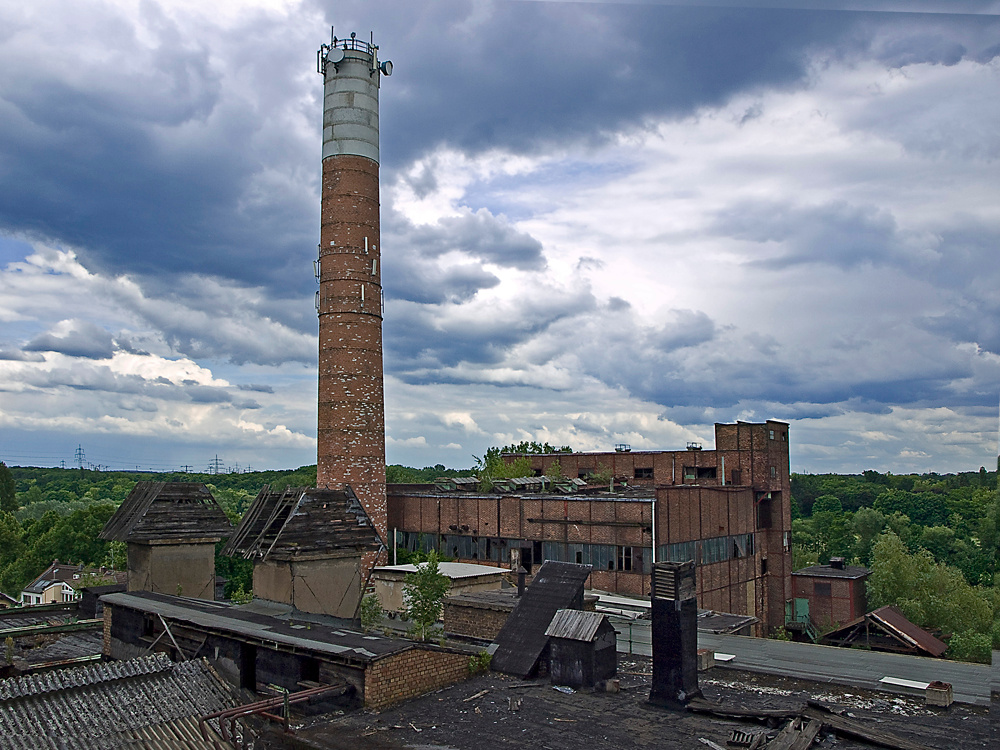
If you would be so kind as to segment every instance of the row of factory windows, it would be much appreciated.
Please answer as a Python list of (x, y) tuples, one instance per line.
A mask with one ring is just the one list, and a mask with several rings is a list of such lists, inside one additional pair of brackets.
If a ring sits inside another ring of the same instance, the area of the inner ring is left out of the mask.
[[(651, 569), (651, 548), (638, 546), (571, 543), (457, 535), (439, 535), (396, 530), (396, 547), (412, 552), (436, 550), (439, 555), (458, 560), (486, 561), (506, 565), (512, 561), (512, 551), (528, 572), (545, 560), (550, 560), (592, 565), (595, 570), (621, 571), (648, 574)], [(748, 533), (666, 545), (657, 545), (657, 561), (681, 562), (691, 560), (700, 565), (711, 564), (755, 555), (754, 534)]]

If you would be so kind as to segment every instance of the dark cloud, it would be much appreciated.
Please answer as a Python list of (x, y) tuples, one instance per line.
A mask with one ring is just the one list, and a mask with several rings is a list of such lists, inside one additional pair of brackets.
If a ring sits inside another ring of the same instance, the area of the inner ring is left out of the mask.
[(454, 376), (437, 372), (438, 369), (464, 364), (483, 365), (499, 363), (512, 347), (536, 337), (560, 321), (566, 321), (595, 309), (597, 304), (589, 290), (572, 293), (538, 289), (528, 294), (498, 304), (491, 309), (468, 309), (464, 315), (454, 306), (438, 306), (398, 303), (388, 309), (384, 329), (386, 370), (410, 382), (454, 382)]
[(494, 216), (484, 207), (475, 212), (468, 211), (459, 216), (441, 218), (436, 224), (414, 227), (407, 236), (408, 244), (425, 256), (433, 257), (456, 251), (493, 264), (525, 270), (539, 270), (545, 267), (541, 243), (526, 233), (518, 231), (503, 217)]
[(44, 361), (44, 356), (38, 353), (27, 353), (14, 349), (0, 349), (0, 361), (13, 361), (36, 362)]
[(750, 201), (728, 207), (717, 216), (712, 232), (718, 235), (760, 244), (765, 257), (750, 262), (768, 268), (780, 268), (803, 263), (823, 263), (845, 268), (855, 267), (863, 264), (884, 262), (895, 253), (899, 245), (896, 222), (891, 214), (871, 206), (854, 206), (841, 201), (817, 206), (798, 206), (765, 201)]
[(239, 390), (272, 394), (274, 393), (274, 389), (271, 385), (263, 384), (242, 384), (238, 386)]
[(56, 352), (69, 356), (98, 360), (113, 357), (115, 345), (111, 334), (96, 324), (83, 320), (67, 321), (69, 330), (62, 334), (47, 332), (36, 337), (23, 347), (26, 352)]

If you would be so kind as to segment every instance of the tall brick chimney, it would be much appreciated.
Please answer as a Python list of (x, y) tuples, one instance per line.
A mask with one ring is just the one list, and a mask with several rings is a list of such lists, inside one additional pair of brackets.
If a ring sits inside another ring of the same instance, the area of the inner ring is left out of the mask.
[(352, 33), (348, 39), (332, 38), (330, 45), (322, 45), (317, 56), (317, 69), (324, 77), (321, 225), (317, 272), (320, 287), (316, 301), (319, 318), (319, 368), (317, 486), (341, 489), (345, 484), (351, 487), (384, 541), (387, 533), (382, 338), (382, 299), (379, 222), (379, 150), (378, 95), (381, 76), (391, 74), (391, 63), (378, 61), (378, 46), (359, 39)]

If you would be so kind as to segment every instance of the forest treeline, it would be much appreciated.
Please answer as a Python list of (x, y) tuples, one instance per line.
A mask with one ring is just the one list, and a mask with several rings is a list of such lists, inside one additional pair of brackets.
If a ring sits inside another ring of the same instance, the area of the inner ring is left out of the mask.
[[(872, 570), (868, 588), (870, 609), (887, 603), (898, 605), (911, 620), (949, 639), (952, 657), (988, 662), (991, 648), (1000, 648), (1000, 499), (996, 473), (983, 469), (955, 474), (898, 475), (868, 471), (855, 475), (792, 474), (792, 545), (795, 570), (840, 556)], [(98, 472), (90, 470), (0, 466), (0, 589), (14, 597), (53, 560), (91, 565), (123, 564), (121, 552), (96, 538), (99, 531), (138, 481), (190, 481), (206, 483), (233, 523), (237, 523), (262, 487), (314, 486), (317, 467), (308, 465), (294, 470), (225, 474)], [(531, 444), (494, 449), (469, 469), (449, 469), (441, 464), (420, 469), (398, 465), (387, 466), (387, 480), (392, 483), (428, 483), (438, 477), (488, 473), (501, 453), (515, 447), (531, 453)], [(217, 556), (217, 572), (228, 579), (227, 591), (250, 590), (253, 570), (247, 561)]]

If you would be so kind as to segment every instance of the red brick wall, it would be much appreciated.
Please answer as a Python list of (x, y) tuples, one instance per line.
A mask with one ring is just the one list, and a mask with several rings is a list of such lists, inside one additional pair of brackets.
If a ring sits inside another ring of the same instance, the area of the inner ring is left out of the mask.
[(346, 483), (353, 488), (383, 539), (387, 539), (382, 341), (378, 163), (364, 157), (340, 155), (323, 160), (320, 249), (319, 368), (317, 485), (338, 487)]
[(464, 603), (446, 600), (444, 604), (443, 617), (445, 632), (457, 635), (472, 637), (492, 641), (497, 635), (510, 614), (510, 610), (482, 607)]
[(455, 683), (470, 677), (469, 666), (470, 654), (446, 649), (436, 649), (430, 646), (416, 646), (409, 650), (374, 661), (365, 670), (364, 704), (366, 708), (379, 709)]

